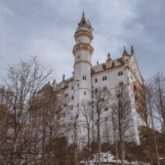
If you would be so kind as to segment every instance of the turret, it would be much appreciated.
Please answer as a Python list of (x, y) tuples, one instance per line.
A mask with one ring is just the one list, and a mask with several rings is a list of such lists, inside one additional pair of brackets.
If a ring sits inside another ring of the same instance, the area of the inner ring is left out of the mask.
[(130, 58), (130, 54), (128, 54), (128, 53), (125, 47), (124, 47), (122, 59), (123, 63), (128, 63), (128, 62)]
[[(93, 47), (91, 46), (91, 42), (93, 39), (93, 33), (92, 35), (93, 29), (89, 21), (90, 20), (86, 20), (84, 12), (83, 11), (82, 17), (79, 23), (78, 22), (78, 26), (74, 35), (75, 41), (76, 43), (73, 48), (73, 53), (75, 58), (74, 67), (74, 77), (77, 88), (75, 93), (77, 100), (78, 104), (84, 100), (84, 98), (88, 98), (88, 101), (91, 96), (91, 66), (92, 68), (91, 59), (93, 51)], [(85, 95), (87, 96), (84, 97), (84, 94)]]
[(112, 67), (112, 61), (113, 63), (111, 56), (109, 52), (107, 55), (106, 66), (106, 68), (108, 68)]

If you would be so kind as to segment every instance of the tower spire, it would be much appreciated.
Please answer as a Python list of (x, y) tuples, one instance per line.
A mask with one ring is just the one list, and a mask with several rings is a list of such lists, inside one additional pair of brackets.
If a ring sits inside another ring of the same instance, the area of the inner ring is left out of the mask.
[(85, 17), (84, 7), (83, 10), (82, 17)]

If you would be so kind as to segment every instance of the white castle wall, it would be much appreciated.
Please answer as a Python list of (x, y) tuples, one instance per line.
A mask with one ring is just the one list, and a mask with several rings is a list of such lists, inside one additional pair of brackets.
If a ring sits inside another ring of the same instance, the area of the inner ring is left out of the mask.
[[(137, 113), (135, 106), (135, 101), (132, 84), (133, 82), (137, 81), (137, 77), (142, 84), (141, 76), (139, 72), (137, 64), (134, 55), (129, 57), (129, 66), (135, 71), (136, 77), (128, 68), (127, 70), (124, 64), (119, 65), (120, 63), (119, 61), (115, 61), (115, 66), (111, 68), (105, 68), (105, 63), (100, 65), (95, 66), (91, 67), (91, 60), (92, 56), (89, 50), (80, 49), (73, 53), (75, 57), (74, 72), (72, 79), (67, 83), (68, 87), (62, 90), (61, 91), (61, 96), (66, 102), (67, 106), (65, 109), (66, 114), (64, 118), (64, 121), (68, 127), (67, 133), (71, 143), (74, 138), (74, 131), (73, 127), (77, 122), (76, 129), (78, 135), (78, 141), (84, 142), (83, 143), (87, 141), (87, 130), (85, 124), (85, 120), (81, 113), (82, 103), (88, 103), (92, 101), (92, 93), (91, 93), (93, 89), (100, 88), (102, 89), (106, 87), (108, 91), (109, 89), (113, 95), (116, 95), (116, 90), (119, 86), (119, 83), (123, 82), (124, 85), (127, 86), (128, 97), (130, 98), (131, 107), (130, 110), (130, 115), (131, 121), (130, 123), (131, 127), (126, 134), (130, 136), (130, 140), (135, 142), (136, 144), (140, 144), (139, 137), (138, 126), (143, 122), (138, 122), (140, 118)], [(110, 118), (108, 118), (109, 123), (107, 126), (105, 121), (102, 125), (102, 132), (103, 136), (102, 140), (104, 141), (108, 140), (105, 138), (108, 136), (111, 142), (113, 139), (113, 133), (111, 129), (110, 129), (112, 124)], [(76, 44), (91, 44), (91, 39), (85, 35), (80, 35), (79, 37), (75, 38)], [(111, 110), (109, 107), (109, 111), (105, 112), (102, 116), (103, 122), (108, 115)], [(79, 30), (86, 30), (91, 33), (93, 33), (86, 27), (79, 27), (78, 31)], [(107, 79), (103, 81), (103, 77), (107, 76)], [(83, 76), (87, 77), (84, 81)], [(122, 75), (119, 75), (119, 72), (122, 72)], [(110, 130), (107, 133), (106, 129)], [(95, 81), (97, 78), (97, 82)]]

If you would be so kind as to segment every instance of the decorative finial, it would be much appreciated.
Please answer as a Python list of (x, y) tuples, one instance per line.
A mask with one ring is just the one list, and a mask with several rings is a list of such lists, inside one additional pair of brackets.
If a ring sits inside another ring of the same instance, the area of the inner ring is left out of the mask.
[(111, 59), (111, 56), (109, 52), (107, 55), (108, 60), (109, 59)]
[(132, 45), (131, 47), (131, 55), (135, 54), (134, 53), (134, 49)]
[(65, 74), (63, 74), (63, 81), (65, 81)]
[(124, 45), (124, 51), (126, 51), (126, 47)]

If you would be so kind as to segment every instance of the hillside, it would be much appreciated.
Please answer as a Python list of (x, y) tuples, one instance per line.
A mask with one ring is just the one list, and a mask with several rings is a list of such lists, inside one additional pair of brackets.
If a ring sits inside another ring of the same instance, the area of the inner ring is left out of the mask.
[[(141, 145), (137, 146), (133, 143), (125, 143), (126, 157), (126, 164), (129, 165), (135, 165), (146, 164), (157, 165), (157, 162), (154, 138), (154, 133), (156, 138), (158, 149), (160, 164), (161, 165), (165, 165), (165, 134), (161, 133), (157, 131), (154, 132), (154, 131), (150, 129), (144, 128), (146, 127), (141, 127), (140, 129), (140, 133)], [(102, 147), (102, 151), (101, 156), (102, 164), (112, 164), (110, 165), (116, 164), (116, 158), (112, 155), (116, 155), (115, 150), (116, 152), (116, 148), (113, 144), (113, 146), (107, 144), (103, 144)], [(93, 162), (97, 162), (97, 145), (96, 143), (92, 145), (91, 158), (90, 164), (96, 164)], [(81, 161), (81, 164), (85, 164), (85, 161)], [(120, 164), (120, 161), (118, 159), (118, 165)]]

